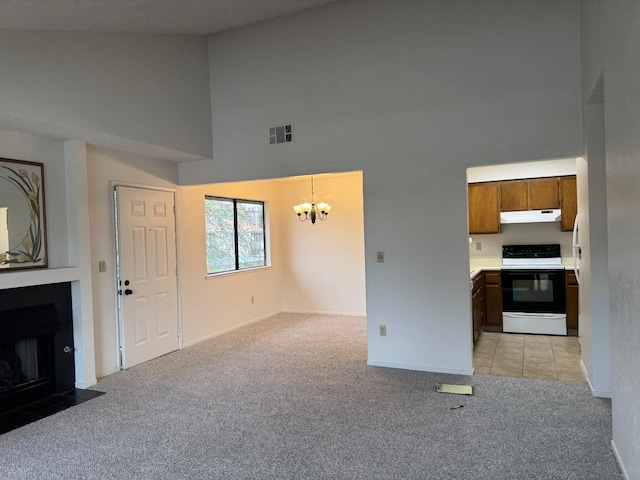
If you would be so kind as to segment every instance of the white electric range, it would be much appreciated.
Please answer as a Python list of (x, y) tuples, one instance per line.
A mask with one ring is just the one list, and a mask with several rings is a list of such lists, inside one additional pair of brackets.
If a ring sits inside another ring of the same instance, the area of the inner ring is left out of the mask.
[(567, 335), (566, 320), (565, 270), (562, 264), (559, 244), (545, 244), (541, 245), (503, 245), (503, 258), (501, 272), (503, 312), (503, 333), (523, 333), (557, 335)]

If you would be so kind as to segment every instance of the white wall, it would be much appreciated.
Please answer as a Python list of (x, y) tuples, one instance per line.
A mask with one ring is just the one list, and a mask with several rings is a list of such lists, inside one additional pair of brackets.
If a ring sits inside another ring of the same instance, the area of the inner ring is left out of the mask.
[(611, 361), (611, 336), (609, 291), (606, 179), (604, 105), (600, 103), (595, 105), (585, 105), (583, 116), (585, 123), (585, 158), (578, 158), (578, 212), (579, 242), (581, 249), (580, 272), (580, 288), (579, 329), (581, 340), (582, 362), (592, 393), (597, 396), (611, 397), (612, 384)]
[(281, 195), (284, 215), (283, 256), (284, 271), (283, 292), (283, 311), (357, 315), (366, 314), (362, 177), (361, 171), (343, 174), (314, 176), (316, 201), (327, 201), (333, 206), (326, 222), (317, 220), (315, 226), (309, 221), (301, 223), (293, 211), (292, 206), (311, 199), (311, 181), (309, 177), (297, 177), (282, 182)]
[[(115, 242), (112, 181), (126, 183), (175, 188), (177, 183), (177, 164), (99, 147), (89, 147), (87, 151), (91, 244), (91, 267), (93, 287), (96, 357), (96, 371), (99, 378), (118, 370), (116, 280)], [(100, 274), (97, 263), (102, 260), (106, 261), (107, 271)]]
[[(274, 181), (184, 187), (179, 190), (177, 199), (178, 211), (179, 274), (180, 304), (183, 327), (183, 345), (189, 345), (210, 338), (245, 324), (274, 315), (282, 310), (282, 208), (279, 196), (279, 183)], [(207, 278), (204, 215), (204, 195), (211, 195), (267, 202), (271, 264), (269, 268), (220, 275)]]
[(640, 403), (640, 377), (637, 373), (640, 357), (638, 342), (640, 335), (640, 323), (638, 319), (640, 300), (637, 287), (640, 283), (640, 257), (637, 253), (637, 246), (640, 241), (640, 164), (637, 159), (640, 154), (640, 138), (637, 133), (640, 126), (640, 24), (640, 4), (631, 1), (607, 2), (585, 0), (581, 2), (582, 24), (582, 61), (583, 101), (585, 105), (602, 71), (604, 70), (604, 102), (609, 281), (611, 326), (613, 438), (614, 448), (627, 477), (631, 479), (640, 478)]
[[(507, 0), (449, 2), (405, 0), (394, 2), (353, 0), (339, 3), (212, 36), (209, 41), (214, 161), (179, 165), (181, 184), (277, 177), (332, 171), (363, 170), (366, 276), (369, 360), (371, 364), (463, 373), (472, 373), (470, 305), (460, 300), (468, 297), (466, 170), (468, 166), (576, 156), (581, 153), (579, 74), (579, 14), (577, 1), (553, 2), (520, 2), (517, 9)], [(294, 122), (295, 143), (271, 146), (267, 145), (267, 127), (285, 121)], [(376, 264), (376, 251), (385, 251), (385, 264)], [(378, 324), (387, 324), (387, 337), (378, 337)]]
[(576, 175), (576, 162), (575, 158), (569, 158), (567, 159), (562, 159), (515, 163), (516, 164), (492, 165), (468, 168), (467, 173), (467, 178), (469, 183), (517, 179), (558, 176)]
[(209, 102), (206, 38), (193, 36), (68, 33), (0, 32), (0, 128), (11, 126), (34, 130), (38, 128), (62, 132), (69, 138), (88, 140), (77, 135), (93, 135), (99, 131), (98, 138), (109, 142), (109, 135), (190, 153), (211, 158), (211, 126)]
[[(572, 257), (572, 232), (562, 232), (560, 229), (560, 222), (551, 222), (549, 223), (517, 224), (502, 224), (500, 234), (477, 234), (471, 235), (472, 242), (469, 246), (469, 255), (471, 260), (488, 259), (502, 259), (502, 245), (558, 243), (561, 247), (561, 254), (565, 262), (569, 262)], [(481, 250), (476, 250), (476, 245), (479, 241), (481, 245)]]

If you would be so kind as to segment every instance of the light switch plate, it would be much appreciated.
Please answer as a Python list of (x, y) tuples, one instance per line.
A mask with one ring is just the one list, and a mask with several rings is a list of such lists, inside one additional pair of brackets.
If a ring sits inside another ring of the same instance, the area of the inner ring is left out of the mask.
[(384, 263), (384, 252), (379, 251), (378, 253), (377, 251), (377, 263)]
[(106, 261), (102, 260), (100, 261), (99, 262), (99, 272), (102, 273), (106, 272)]

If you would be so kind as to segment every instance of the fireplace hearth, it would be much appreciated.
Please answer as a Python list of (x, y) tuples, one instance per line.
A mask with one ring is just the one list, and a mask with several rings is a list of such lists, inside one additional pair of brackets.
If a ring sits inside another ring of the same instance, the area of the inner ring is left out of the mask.
[(75, 374), (73, 347), (73, 325), (70, 283), (55, 284), (0, 290), (0, 414), (52, 395), (74, 390)]

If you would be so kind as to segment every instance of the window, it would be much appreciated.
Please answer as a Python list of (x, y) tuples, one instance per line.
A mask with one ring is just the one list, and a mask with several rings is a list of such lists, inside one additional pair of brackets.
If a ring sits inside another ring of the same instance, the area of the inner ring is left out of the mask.
[(207, 273), (212, 274), (266, 266), (264, 207), (264, 202), (205, 196), (205, 213)]

